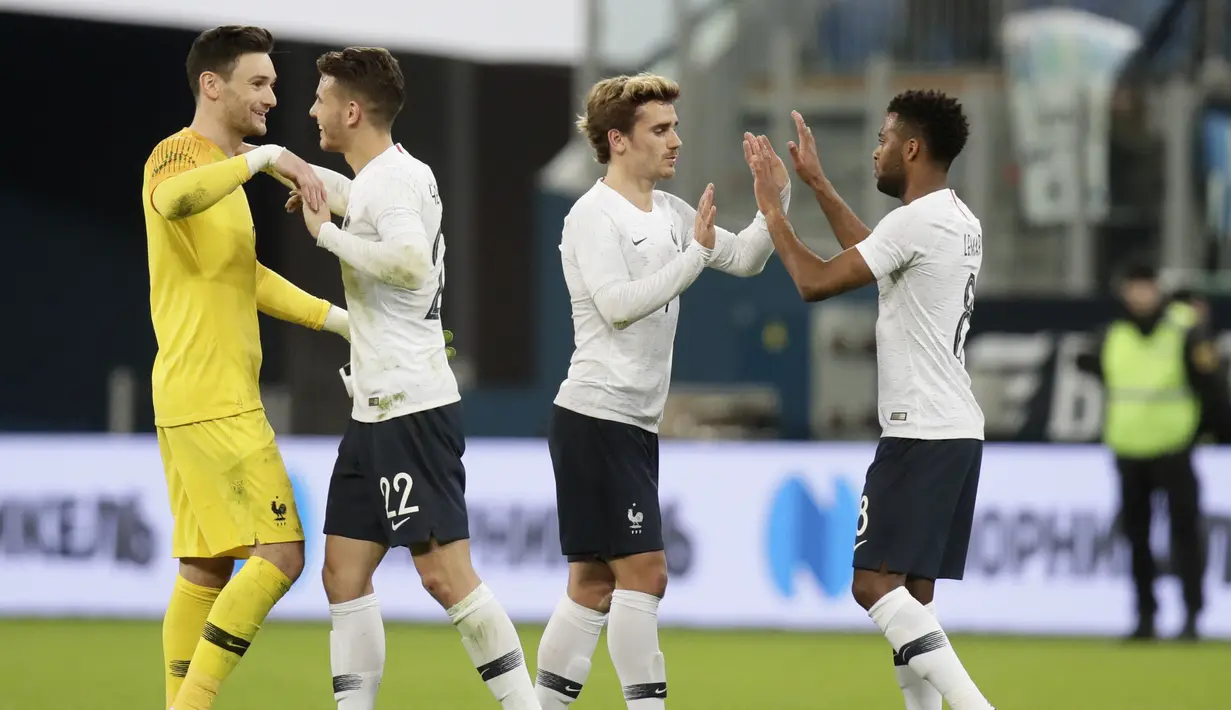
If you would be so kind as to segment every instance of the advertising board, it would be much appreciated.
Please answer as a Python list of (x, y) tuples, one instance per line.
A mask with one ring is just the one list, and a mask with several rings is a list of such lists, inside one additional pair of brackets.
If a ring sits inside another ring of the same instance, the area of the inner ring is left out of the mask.
[[(660, 617), (665, 625), (705, 627), (758, 627), (809, 630), (872, 630), (871, 623), (850, 597), (850, 561), (863, 477), (875, 444), (663, 442), (661, 488), (671, 579)], [(40, 437), (0, 437), (0, 616), (80, 616), (160, 618), (177, 570), (169, 551), (171, 521), (156, 441), (146, 437)], [(1127, 547), (1114, 530), (1118, 486), (1109, 455), (1097, 445), (988, 444), (965, 581), (938, 583), (937, 608), (948, 630), (1063, 635), (1110, 635), (1124, 633), (1133, 623)], [(558, 548), (552, 474), (545, 441), (470, 440), (466, 456), (473, 553), (477, 570), (517, 621), (545, 622), (563, 591), (568, 570)], [(328, 606), (320, 582), (323, 547), (320, 531), (336, 439), (283, 437), (280, 441), (308, 533), (306, 573), (274, 611), (273, 618), (326, 619)], [(1231, 482), (1231, 448), (1204, 448), (1197, 453), (1209, 541), (1203, 630), (1210, 635), (1231, 638)], [(388, 556), (375, 583), (387, 619), (445, 621), (444, 613), (423, 590), (405, 549)], [(1179, 624), (1182, 614), (1177, 583), (1167, 575), (1158, 582), (1163, 630)], [(1160, 509), (1156, 527), (1157, 553), (1166, 571), (1166, 522)]]

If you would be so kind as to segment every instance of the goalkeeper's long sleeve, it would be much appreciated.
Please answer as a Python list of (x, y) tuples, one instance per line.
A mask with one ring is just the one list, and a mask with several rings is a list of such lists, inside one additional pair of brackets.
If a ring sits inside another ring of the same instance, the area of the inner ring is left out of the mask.
[(276, 145), (265, 145), (248, 152), (222, 161), (194, 167), (162, 180), (154, 188), (151, 195), (151, 202), (156, 211), (168, 220), (182, 219), (201, 213), (224, 198), (258, 172), (275, 163), (285, 149)]
[(258, 262), (257, 266), (255, 295), (259, 311), (276, 318), (320, 331), (324, 325), (331, 305), (328, 301), (313, 296), (294, 285), (278, 274)]
[(164, 180), (155, 187), (151, 196), (152, 205), (158, 213), (168, 220), (183, 219), (201, 213), (221, 200), (250, 179), (249, 163), (244, 156), (237, 156), (226, 160), (197, 167)]

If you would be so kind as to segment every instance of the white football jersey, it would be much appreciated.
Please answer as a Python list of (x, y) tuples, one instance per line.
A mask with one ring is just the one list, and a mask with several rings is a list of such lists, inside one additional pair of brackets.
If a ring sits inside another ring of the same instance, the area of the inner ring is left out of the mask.
[(362, 422), (374, 422), (442, 406), (461, 400), (457, 383), (448, 362), (440, 316), (445, 274), (445, 242), (442, 231), (442, 205), (432, 168), (407, 153), (400, 145), (394, 145), (362, 168), (351, 183), (348, 205), (341, 230), (326, 225), (318, 240), (340, 258), (350, 325), (353, 402), (352, 418)]
[(971, 390), (971, 381), (964, 364), (964, 343), (973, 312), (976, 286), (982, 260), (983, 235), (980, 222), (952, 190), (943, 188), (891, 211), (857, 247), (876, 279), (879, 293), (876, 332), (878, 368), (878, 407), (882, 436), (922, 439), (984, 438), (984, 416)]
[[(658, 430), (669, 391), (675, 334), (680, 310), (679, 296), (707, 266), (741, 277), (760, 273), (772, 252), (772, 242), (764, 218), (758, 213), (751, 225), (737, 234), (717, 228), (714, 250), (703, 248), (694, 238), (696, 210), (677, 196), (654, 190), (651, 212), (645, 212), (600, 180), (576, 202), (565, 220), (560, 247), (564, 277), (570, 296), (576, 345), (566, 379), (560, 388), (554, 404), (584, 415), (633, 425), (654, 433)], [(781, 199), (789, 203), (789, 183)]]

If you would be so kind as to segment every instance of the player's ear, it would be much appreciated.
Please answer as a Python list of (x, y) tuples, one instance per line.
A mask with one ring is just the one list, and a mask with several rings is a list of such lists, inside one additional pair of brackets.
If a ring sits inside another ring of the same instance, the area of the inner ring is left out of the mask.
[(201, 96), (213, 99), (217, 99), (221, 92), (221, 84), (222, 80), (220, 76), (214, 72), (207, 71), (202, 73), (198, 79), (200, 92)]
[(352, 127), (359, 124), (363, 116), (363, 108), (355, 101), (348, 102), (347, 119), (347, 125)]
[(623, 134), (617, 129), (612, 128), (607, 134), (612, 154), (617, 154), (622, 153), (625, 148), (625, 140)]
[(904, 147), (904, 157), (906, 161), (911, 161), (919, 157), (921, 146), (920, 142), (917, 137), (912, 137), (906, 140)]

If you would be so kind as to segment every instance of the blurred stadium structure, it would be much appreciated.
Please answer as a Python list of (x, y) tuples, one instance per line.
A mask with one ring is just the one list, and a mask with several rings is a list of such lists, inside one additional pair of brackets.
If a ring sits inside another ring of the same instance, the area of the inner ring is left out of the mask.
[[(570, 123), (585, 89), (599, 75), (648, 69), (677, 77), (686, 88), (680, 109), (686, 153), (670, 189), (689, 198), (713, 180), (725, 226), (737, 227), (755, 210), (737, 141), (743, 129), (769, 133), (780, 148), (791, 138), (790, 109), (800, 109), (815, 128), (829, 175), (865, 220), (873, 221), (893, 207), (869, 179), (871, 150), (886, 100), (903, 87), (938, 87), (961, 96), (972, 119), (972, 141), (955, 167), (955, 185), (981, 217), (990, 240), (975, 330), (1017, 327), (991, 318), (998, 303), (1055, 298), (1098, 301), (1116, 267), (1130, 257), (1156, 257), (1172, 282), (1229, 294), (1230, 161), (1231, 71), (1227, 69), (1226, 0), (773, 0), (534, 0), (535, 8), (486, 10), (486, 22), (467, 19), (466, 3), (412, 11), (381, 2), (357, 2), (344, 20), (291, 19), (272, 2), (250, 10), (237, 2), (103, 4), (6, 0), (0, 7), (68, 17), (7, 14), (0, 34), (16, 52), (38, 39), (66, 61), (106, 54), (120, 41), (132, 49), (132, 69), (159, 89), (117, 88), (109, 94), (73, 81), (56, 90), (79, 94), (81, 107), (39, 120), (61, 136), (100, 124), (110, 137), (89, 159), (72, 145), (16, 146), (4, 170), (0, 196), (24, 230), (59, 235), (26, 241), (14, 256), (34, 265), (57, 259), (55, 298), (40, 298), (46, 279), (31, 270), (13, 283), (38, 342), (50, 345), (37, 359), (17, 349), (4, 354), (9, 371), (25, 373), (5, 386), (0, 425), (14, 430), (150, 430), (148, 372), (153, 346), (147, 323), (140, 224), (127, 175), (152, 142), (185, 121), (191, 108), (179, 74), (191, 30), (235, 17), (267, 23), (283, 40), (281, 95), (272, 135), (322, 162), (302, 107), (314, 77), (310, 57), (338, 42), (386, 44), (401, 52), (412, 78), (411, 102), (398, 126), (399, 138), (442, 170), (451, 240), (448, 321), (457, 335), (471, 431), (481, 436), (539, 436), (570, 351), (571, 339), (556, 246), (562, 214), (598, 172)], [(812, 308), (799, 302), (779, 266), (773, 262), (762, 277), (748, 284), (714, 273), (691, 290), (675, 357), (676, 389), (666, 427), (673, 435), (856, 440), (872, 435), (871, 292)], [(334, 378), (343, 353), (337, 345), (274, 322), (266, 328), (265, 398), (279, 432), (337, 433), (345, 416), (344, 394)], [(333, 263), (302, 239), (295, 221), (277, 212), (277, 187), (252, 186), (264, 260), (317, 294), (339, 297)], [(820, 214), (802, 190), (791, 213), (800, 231), (824, 255), (838, 248)], [(105, 177), (91, 196), (68, 198), (58, 185), (61, 164)], [(102, 313), (71, 330), (59, 327), (66, 310), (85, 303)], [(28, 96), (45, 97), (50, 89), (31, 76), (17, 85)], [(972, 369), (1005, 365), (992, 356), (971, 356)], [(99, 115), (90, 103), (142, 108)], [(1051, 329), (1082, 330), (1090, 323), (1055, 322)], [(546, 29), (528, 18), (560, 17)], [(96, 24), (69, 16), (136, 24)], [(989, 403), (1009, 396), (992, 390)]]
[[(573, 338), (557, 248), (562, 217), (599, 172), (571, 125), (586, 87), (603, 74), (652, 70), (680, 80), (683, 160), (670, 190), (690, 200), (714, 181), (723, 226), (739, 229), (756, 210), (738, 141), (743, 130), (767, 133), (784, 153), (795, 108), (814, 126), (827, 173), (865, 221), (874, 222), (894, 205), (873, 189), (870, 158), (887, 99), (903, 88), (940, 88), (961, 98), (972, 120), (972, 140), (955, 165), (954, 186), (984, 222), (987, 249), (967, 353), (990, 438), (969, 583), (951, 590), (950, 630), (1105, 635), (1127, 630), (1131, 617), (1126, 552), (1115, 537), (1115, 483), (1110, 461), (1098, 446), (1102, 395), (1072, 362), (1086, 335), (1114, 312), (1106, 284), (1128, 258), (1155, 258), (1173, 285), (1205, 289), (1224, 355), (1231, 345), (1231, 0), (457, 0), (440, 4), (350, 0), (344, 17), (308, 18), (290, 2), (0, 0), (0, 43), (12, 57), (47, 57), (53, 72), (13, 71), (5, 82), (17, 123), (0, 170), (0, 205), (9, 225), (5, 301), (13, 312), (0, 362), (0, 547), (0, 616), (79, 614), (157, 617), (172, 573), (165, 546), (169, 521), (152, 428), (148, 375), (153, 355), (138, 177), (149, 148), (191, 116), (181, 66), (194, 32), (224, 22), (264, 23), (279, 37), (279, 106), (270, 116), (270, 138), (335, 169), (339, 158), (320, 154), (307, 112), (316, 80), (314, 56), (341, 44), (381, 43), (399, 53), (411, 88), (394, 136), (433, 166), (441, 180), (450, 262), (444, 321), (455, 333), (468, 422), (477, 562), (519, 620), (544, 620), (560, 589), (550, 474), (541, 438)], [(814, 306), (801, 303), (780, 264), (750, 282), (707, 272), (685, 296), (664, 433), (664, 449), (664, 494), (675, 602), (664, 606), (664, 621), (688, 625), (863, 629), (868, 624), (844, 592), (850, 574), (843, 530), (876, 436), (873, 291)], [(349, 410), (336, 373), (347, 352), (329, 338), (263, 319), (265, 402), (308, 510), (321, 507), (333, 454)], [(341, 298), (336, 259), (312, 246), (297, 218), (282, 214), (282, 187), (256, 180), (249, 186), (262, 261), (318, 296)], [(1231, 451), (1210, 446), (1197, 457), (1208, 508), (1208, 633), (1231, 639)], [(809, 193), (797, 180), (790, 214), (802, 236), (825, 256), (839, 248)], [(309, 545), (309, 587), (295, 590), (276, 614), (318, 619), (324, 607)], [(395, 618), (437, 618), (425, 595), (388, 603)], [(1179, 617), (1174, 586), (1165, 595), (1164, 627)], [(385, 588), (413, 589), (417, 582), (395, 568)], [(89, 587), (93, 597), (54, 596)]]

